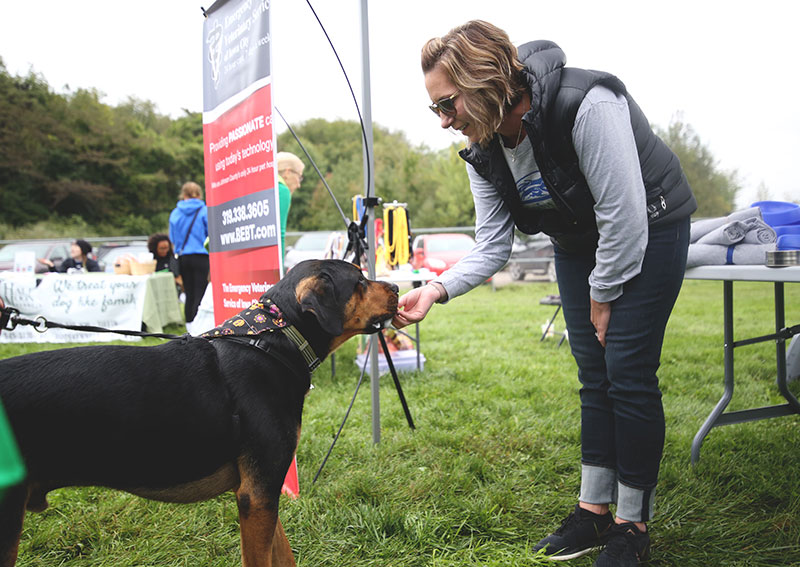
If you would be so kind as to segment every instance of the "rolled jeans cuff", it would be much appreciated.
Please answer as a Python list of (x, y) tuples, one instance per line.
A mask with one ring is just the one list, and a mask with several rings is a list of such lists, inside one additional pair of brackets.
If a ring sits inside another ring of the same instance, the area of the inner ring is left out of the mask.
[(591, 504), (611, 504), (617, 502), (617, 487), (618, 483), (616, 470), (604, 467), (585, 464), (582, 464), (581, 479), (580, 501)]
[(632, 487), (619, 482), (617, 478), (617, 472), (613, 469), (592, 465), (582, 464), (581, 487), (579, 501), (591, 504), (616, 504), (616, 517), (631, 522), (648, 522), (653, 516), (654, 510), (655, 488), (645, 489)]
[(652, 518), (654, 510), (655, 488), (645, 489), (631, 487), (620, 482), (618, 485), (618, 495), (616, 515), (620, 519), (631, 522), (647, 522)]

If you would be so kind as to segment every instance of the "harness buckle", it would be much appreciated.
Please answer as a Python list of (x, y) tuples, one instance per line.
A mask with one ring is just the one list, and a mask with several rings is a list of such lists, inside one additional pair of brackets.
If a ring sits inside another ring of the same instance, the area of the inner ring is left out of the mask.
[(0, 316), (0, 331), (4, 330), (11, 331), (15, 330), (18, 324), (17, 317), (20, 313), (19, 310), (12, 307), (6, 307), (2, 309)]

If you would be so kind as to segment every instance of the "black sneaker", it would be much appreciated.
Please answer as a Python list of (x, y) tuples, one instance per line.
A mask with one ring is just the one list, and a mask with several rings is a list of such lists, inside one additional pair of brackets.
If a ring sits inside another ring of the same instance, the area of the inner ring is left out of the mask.
[(610, 512), (601, 515), (595, 514), (576, 505), (575, 510), (564, 520), (559, 528), (552, 534), (544, 538), (534, 547), (534, 552), (544, 548), (549, 560), (567, 560), (582, 556), (602, 547), (608, 540), (608, 536), (614, 523), (613, 518)]
[(643, 562), (648, 560), (650, 555), (650, 538), (648, 532), (642, 532), (632, 523), (615, 524), (612, 528), (607, 545), (594, 563), (594, 567), (637, 567)]

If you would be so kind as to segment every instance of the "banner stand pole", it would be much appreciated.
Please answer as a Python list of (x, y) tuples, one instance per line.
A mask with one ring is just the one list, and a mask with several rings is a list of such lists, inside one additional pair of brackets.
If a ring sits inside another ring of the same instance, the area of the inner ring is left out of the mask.
[[(373, 143), (373, 132), (371, 110), (369, 39), (368, 0), (361, 0), (362, 81), (362, 108), (366, 138), (366, 146), (363, 153), (365, 167), (363, 171), (374, 172)], [(370, 341), (370, 372), (373, 443), (378, 444), (380, 440), (380, 407), (378, 341)], [(375, 248), (374, 212), (369, 216), (366, 228), (368, 248), (367, 255), (367, 264), (369, 279), (375, 279)], [(365, 195), (368, 201), (374, 195), (374, 174), (365, 177)]]

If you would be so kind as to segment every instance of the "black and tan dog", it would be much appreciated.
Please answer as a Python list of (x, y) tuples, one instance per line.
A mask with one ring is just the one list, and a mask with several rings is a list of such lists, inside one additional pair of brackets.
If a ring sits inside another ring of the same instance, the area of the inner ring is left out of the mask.
[(150, 499), (172, 502), (198, 502), (231, 490), (236, 494), (240, 523), (242, 563), (245, 567), (294, 565), (293, 556), (277, 514), (282, 484), (298, 444), (304, 398), (310, 386), (309, 351), (299, 348), (305, 338), (312, 350), (310, 358), (323, 358), (355, 334), (374, 333), (395, 315), (398, 301), (396, 285), (367, 280), (354, 265), (338, 260), (310, 260), (297, 265), (259, 300), (270, 305), (279, 331), (256, 335), (260, 342), (244, 338), (210, 340), (189, 337), (153, 347), (119, 346), (94, 346), (33, 353), (0, 361), (0, 392), (28, 472), (25, 483), (8, 491), (0, 509), (0, 566), (9, 567), (15, 563), (25, 510), (44, 510), (48, 491), (61, 487), (95, 485), (119, 489)]

